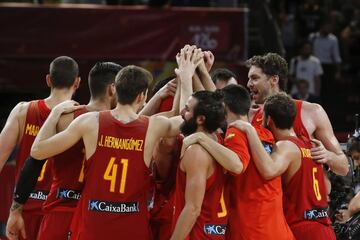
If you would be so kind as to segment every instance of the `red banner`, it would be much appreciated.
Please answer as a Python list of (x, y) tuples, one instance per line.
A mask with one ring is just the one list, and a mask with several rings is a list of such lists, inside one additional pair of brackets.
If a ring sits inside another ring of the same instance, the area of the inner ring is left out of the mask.
[(50, 6), (2, 4), (0, 8), (0, 58), (53, 58), (60, 55), (68, 55), (79, 59), (98, 59), (105, 58), (135, 60), (145, 59), (158, 60), (172, 60), (181, 47), (188, 43), (195, 44), (204, 49), (213, 51), (217, 59), (228, 61), (244, 60), (246, 56), (246, 22), (247, 8), (229, 9), (199, 8), (173, 8), (157, 9), (145, 7), (112, 7), (97, 5), (68, 5)]

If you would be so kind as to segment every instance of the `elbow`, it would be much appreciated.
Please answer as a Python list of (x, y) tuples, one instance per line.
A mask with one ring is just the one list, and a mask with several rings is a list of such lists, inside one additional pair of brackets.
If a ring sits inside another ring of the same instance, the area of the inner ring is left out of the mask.
[(237, 175), (241, 174), (243, 170), (243, 166), (239, 160), (239, 163), (235, 165), (232, 169), (230, 169), (231, 172)]
[(261, 174), (263, 178), (264, 179), (268, 181), (273, 179), (274, 178), (278, 176), (278, 174), (271, 172), (265, 172)]
[(188, 210), (191, 217), (191, 218), (196, 219), (200, 216), (201, 210), (201, 206), (193, 205), (191, 205), (187, 207)]
[(47, 158), (45, 157), (41, 154), (40, 148), (37, 145), (33, 145), (31, 149), (30, 156), (37, 160), (43, 159)]

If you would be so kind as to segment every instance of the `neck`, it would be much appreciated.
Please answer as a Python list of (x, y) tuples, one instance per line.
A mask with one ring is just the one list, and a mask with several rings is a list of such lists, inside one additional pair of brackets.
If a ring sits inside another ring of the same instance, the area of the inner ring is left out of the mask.
[(45, 99), (45, 102), (47, 106), (51, 109), (60, 103), (64, 101), (69, 100), (72, 98), (74, 91), (71, 89), (73, 88), (66, 88), (62, 89), (52, 89), (49, 97)]
[(242, 120), (248, 122), (249, 122), (249, 119), (247, 115), (238, 115), (234, 113), (230, 112), (228, 112), (227, 115), (227, 122), (228, 124), (233, 122), (237, 120)]
[(295, 137), (296, 137), (296, 135), (293, 129), (294, 128), (288, 129), (279, 129), (277, 128), (273, 131), (272, 132), (273, 134), (275, 139), (277, 140), (275, 141), (283, 140), (287, 138), (292, 136)]
[(216, 135), (215, 133), (211, 133), (206, 130), (201, 126), (198, 126), (197, 130), (195, 131), (198, 132), (202, 132), (208, 137), (216, 141), (218, 140)]
[(138, 107), (136, 104), (130, 105), (131, 104), (123, 105), (119, 103), (118, 102), (116, 108), (112, 110), (112, 115), (118, 120), (125, 123), (130, 122), (138, 118), (138, 116), (137, 111)]
[(111, 105), (110, 101), (108, 101), (104, 99), (94, 99), (92, 97), (87, 105), (87, 109), (90, 111), (100, 111), (109, 110), (111, 109)]

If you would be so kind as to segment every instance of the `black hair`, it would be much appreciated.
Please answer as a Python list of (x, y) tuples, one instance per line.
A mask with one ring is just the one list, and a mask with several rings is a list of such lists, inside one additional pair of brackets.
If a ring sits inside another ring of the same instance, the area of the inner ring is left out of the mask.
[(247, 89), (244, 87), (240, 85), (229, 85), (220, 90), (223, 92), (224, 96), (224, 102), (231, 112), (238, 115), (247, 115), (249, 111), (251, 104), (251, 98), (249, 93)]
[(90, 71), (89, 74), (88, 79), (89, 89), (92, 97), (95, 98), (103, 97), (106, 92), (107, 87), (111, 84), (115, 82), (115, 77), (117, 74), (122, 68), (120, 65), (112, 62), (97, 62)]
[(295, 121), (296, 111), (296, 107), (294, 102), (293, 99), (283, 92), (281, 92), (267, 98), (264, 104), (264, 109), (265, 117), (266, 117), (270, 116), (277, 128), (282, 129), (289, 129), (293, 127), (294, 119)]
[(143, 68), (134, 65), (130, 65), (125, 67), (120, 70), (115, 79), (115, 83), (118, 100), (119, 104), (132, 104), (135, 100), (138, 95), (142, 93), (146, 93), (150, 83), (153, 79), (151, 73)]
[(211, 73), (211, 78), (215, 84), (218, 80), (227, 82), (232, 78), (236, 79), (236, 75), (231, 71), (229, 69), (223, 68), (219, 68), (215, 70)]
[(49, 71), (51, 79), (52, 87), (61, 89), (64, 88), (70, 88), (74, 83), (79, 74), (79, 70), (78, 65), (76, 61), (70, 57), (66, 56), (61, 56), (56, 58), (51, 62)]

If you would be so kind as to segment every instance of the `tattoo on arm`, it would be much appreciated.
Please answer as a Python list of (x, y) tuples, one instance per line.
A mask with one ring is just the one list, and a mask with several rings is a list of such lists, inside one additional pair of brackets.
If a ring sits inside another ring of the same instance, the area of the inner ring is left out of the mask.
[(23, 206), (23, 205), (14, 201), (13, 201), (11, 206), (10, 211), (16, 211), (14, 210), (20, 209), (21, 210)]

